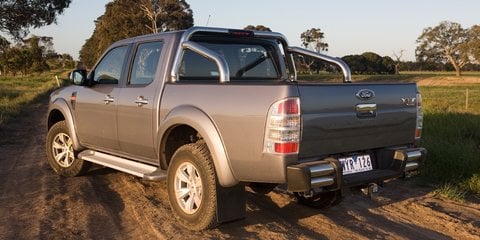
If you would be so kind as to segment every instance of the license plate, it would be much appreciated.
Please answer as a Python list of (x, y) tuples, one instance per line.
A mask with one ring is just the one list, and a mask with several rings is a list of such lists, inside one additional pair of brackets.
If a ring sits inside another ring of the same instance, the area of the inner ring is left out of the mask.
[(343, 175), (345, 175), (362, 172), (369, 171), (373, 169), (370, 155), (366, 154), (367, 155), (360, 155), (341, 158), (339, 160), (342, 166), (343, 171)]

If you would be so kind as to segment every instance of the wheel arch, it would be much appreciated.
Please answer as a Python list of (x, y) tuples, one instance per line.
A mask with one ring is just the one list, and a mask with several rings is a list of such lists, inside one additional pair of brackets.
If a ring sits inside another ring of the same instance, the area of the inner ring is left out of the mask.
[(205, 142), (210, 152), (215, 168), (218, 180), (221, 186), (226, 187), (234, 186), (239, 182), (235, 177), (231, 168), (226, 149), (220, 133), (215, 125), (213, 120), (205, 113), (196, 107), (190, 106), (179, 106), (169, 112), (167, 116), (161, 125), (158, 138), (161, 141), (159, 145), (160, 146), (159, 153), (162, 167), (166, 168), (170, 159), (168, 159), (169, 153), (165, 152), (168, 150), (169, 139), (172, 139), (172, 134), (184, 134), (183, 137), (190, 136), (193, 131), (197, 132)]
[(73, 146), (75, 150), (81, 150), (82, 148), (79, 141), (76, 133), (75, 128), (74, 120), (69, 107), (65, 100), (61, 99), (56, 99), (50, 104), (48, 112), (47, 123), (47, 131), (56, 123), (63, 120), (65, 122), (73, 142)]

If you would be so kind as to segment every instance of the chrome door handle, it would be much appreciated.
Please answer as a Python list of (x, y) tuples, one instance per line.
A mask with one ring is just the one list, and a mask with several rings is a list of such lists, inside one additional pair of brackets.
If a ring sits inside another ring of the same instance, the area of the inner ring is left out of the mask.
[(375, 118), (377, 114), (377, 105), (375, 104), (358, 104), (357, 106), (356, 104), (356, 109), (357, 117), (360, 118)]
[(106, 95), (104, 100), (102, 100), (106, 103), (104, 104), (110, 104), (108, 103), (114, 102), (114, 98), (109, 95)]
[(148, 99), (146, 99), (142, 96), (140, 96), (135, 100), (135, 104), (136, 103), (138, 107), (140, 107), (144, 105), (148, 104)]

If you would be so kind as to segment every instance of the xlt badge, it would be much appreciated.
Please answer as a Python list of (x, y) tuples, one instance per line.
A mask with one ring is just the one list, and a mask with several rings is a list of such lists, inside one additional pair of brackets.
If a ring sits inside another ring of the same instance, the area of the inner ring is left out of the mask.
[(414, 106), (416, 103), (416, 98), (401, 98), (401, 102), (402, 101), (404, 105), (409, 106)]

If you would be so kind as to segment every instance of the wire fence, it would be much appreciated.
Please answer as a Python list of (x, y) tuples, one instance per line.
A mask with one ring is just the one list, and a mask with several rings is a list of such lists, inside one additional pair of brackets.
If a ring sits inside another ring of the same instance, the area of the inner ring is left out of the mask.
[(439, 112), (437, 111), (458, 112), (464, 112), (476, 114), (480, 114), (480, 87), (460, 87), (456, 86), (454, 87), (424, 87), (420, 89), (422, 96), (423, 103), (426, 111), (432, 111)]

